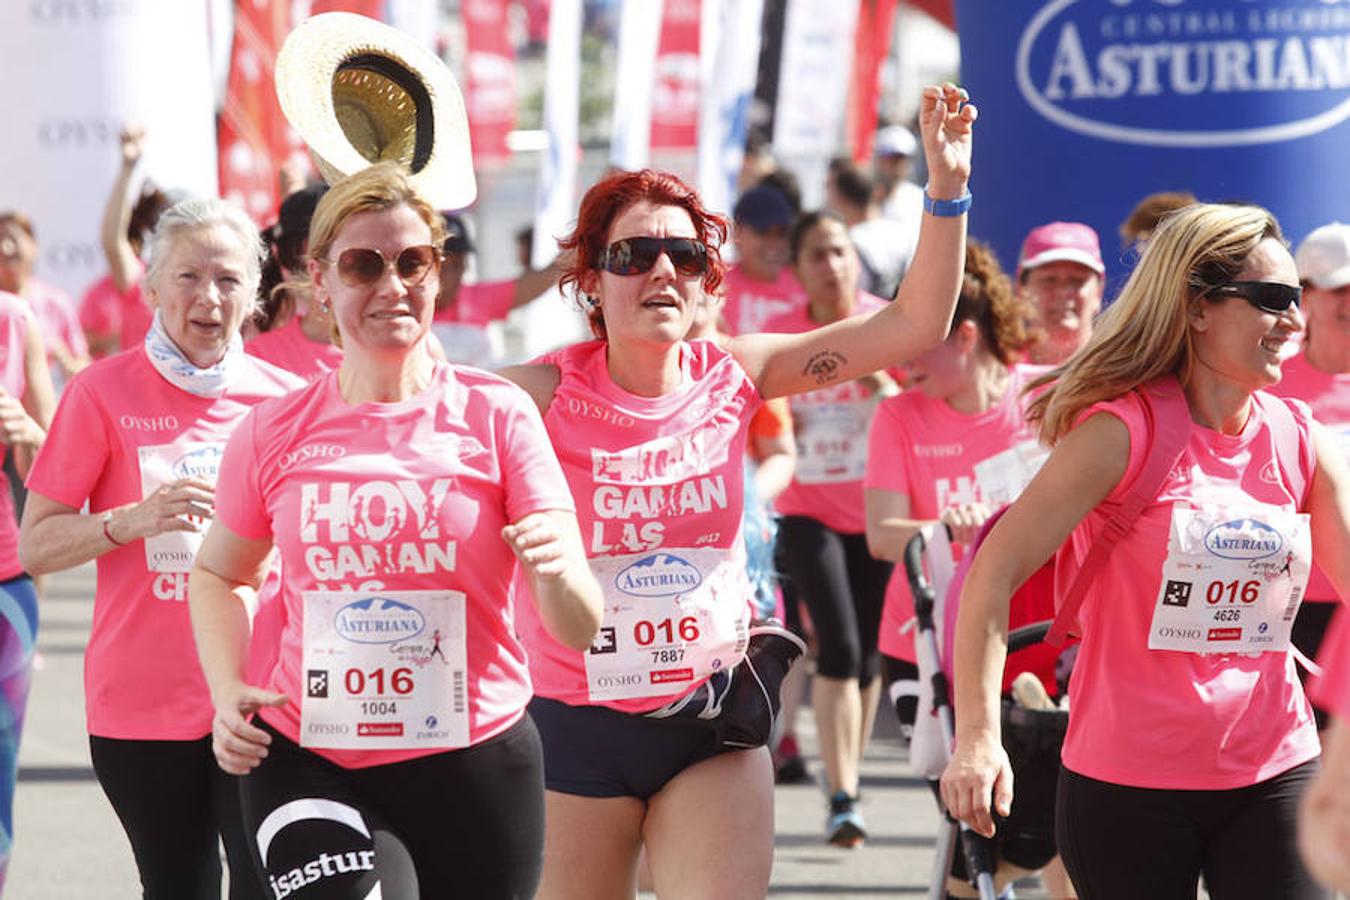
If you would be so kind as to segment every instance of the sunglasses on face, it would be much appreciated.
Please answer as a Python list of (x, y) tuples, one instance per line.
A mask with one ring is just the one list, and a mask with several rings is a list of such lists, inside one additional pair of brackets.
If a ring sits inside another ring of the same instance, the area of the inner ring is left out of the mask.
[(347, 287), (363, 287), (373, 284), (383, 277), (388, 268), (392, 265), (398, 278), (406, 287), (411, 288), (421, 284), (432, 269), (439, 265), (440, 255), (433, 245), (421, 245), (404, 248), (391, 263), (379, 250), (371, 248), (350, 248), (342, 252), (336, 261), (328, 260), (323, 262), (336, 265), (339, 278)]
[(1241, 297), (1257, 309), (1276, 315), (1284, 314), (1291, 306), (1300, 306), (1302, 288), (1281, 283), (1258, 281), (1236, 281), (1214, 287), (1210, 292), (1215, 294)]
[(599, 259), (599, 267), (615, 275), (634, 275), (649, 272), (663, 253), (668, 256), (677, 273), (687, 277), (702, 276), (708, 269), (708, 250), (704, 243), (695, 239), (679, 238), (634, 237), (615, 241), (604, 250)]

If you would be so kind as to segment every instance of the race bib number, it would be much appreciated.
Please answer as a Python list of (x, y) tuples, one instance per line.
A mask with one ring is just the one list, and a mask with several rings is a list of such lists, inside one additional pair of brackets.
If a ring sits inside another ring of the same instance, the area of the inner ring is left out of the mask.
[[(143, 498), (147, 497), (164, 484), (186, 478), (196, 478), (215, 485), (224, 448), (224, 442), (198, 442), (138, 447)], [(169, 531), (146, 538), (144, 542), (147, 568), (152, 572), (190, 572), (210, 519), (187, 515), (186, 520), (194, 527), (194, 531)]]
[(1179, 505), (1173, 508), (1167, 554), (1150, 630), (1148, 648), (1203, 653), (1244, 653), (1288, 650), (1292, 626), (1306, 587), (1312, 559), (1308, 515), (1267, 508), (1221, 511), (1188, 509)]
[(314, 591), (303, 594), (304, 604), (301, 721), (301, 746), (318, 748), (386, 750), (445, 749), (469, 745), (465, 627), (465, 595), (457, 591)]
[(974, 472), (980, 495), (985, 503), (992, 509), (1011, 504), (1028, 485), (1048, 457), (1049, 451), (1037, 441), (1025, 441), (975, 464)]
[(875, 405), (871, 400), (812, 406), (802, 413), (796, 435), (797, 459), (794, 477), (801, 484), (843, 483), (862, 479), (865, 473), (868, 432)]
[(736, 665), (743, 657), (746, 645), (752, 592), (742, 556), (723, 549), (672, 549), (643, 554), (590, 558), (590, 563), (605, 592), (604, 621), (596, 639), (584, 657), (590, 700), (601, 701), (677, 695), (720, 669)]

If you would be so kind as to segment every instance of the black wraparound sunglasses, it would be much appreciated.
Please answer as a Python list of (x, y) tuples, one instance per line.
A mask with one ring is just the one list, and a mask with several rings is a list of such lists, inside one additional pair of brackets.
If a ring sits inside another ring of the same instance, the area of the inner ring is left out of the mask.
[(650, 271), (663, 252), (668, 256), (677, 273), (687, 277), (702, 276), (708, 269), (708, 250), (703, 242), (689, 238), (632, 237), (613, 242), (602, 252), (598, 261), (600, 268), (617, 275), (636, 275)]
[(1235, 281), (1213, 287), (1208, 293), (1221, 295), (1240, 296), (1257, 309), (1276, 315), (1284, 314), (1291, 306), (1298, 306), (1301, 302), (1302, 288), (1281, 283), (1260, 281)]

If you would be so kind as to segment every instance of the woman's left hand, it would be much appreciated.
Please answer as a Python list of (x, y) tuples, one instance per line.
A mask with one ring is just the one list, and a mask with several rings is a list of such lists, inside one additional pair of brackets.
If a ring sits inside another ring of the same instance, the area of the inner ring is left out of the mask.
[(0, 443), (10, 446), (26, 444), (36, 444), (41, 442), (42, 430), (28, 413), (19, 399), (0, 387)]
[(978, 112), (965, 90), (951, 83), (938, 86), (931, 86), (924, 89), (919, 121), (928, 172), (930, 196), (937, 200), (954, 199), (964, 194), (971, 171), (972, 135)]

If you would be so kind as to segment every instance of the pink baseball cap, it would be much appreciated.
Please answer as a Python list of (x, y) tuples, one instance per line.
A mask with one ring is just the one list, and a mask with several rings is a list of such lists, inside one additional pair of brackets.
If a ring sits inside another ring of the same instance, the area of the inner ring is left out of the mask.
[(1018, 264), (1018, 279), (1024, 272), (1052, 262), (1063, 261), (1078, 263), (1091, 269), (1101, 275), (1105, 273), (1098, 236), (1094, 229), (1084, 223), (1070, 222), (1053, 222), (1032, 229), (1023, 242)]

